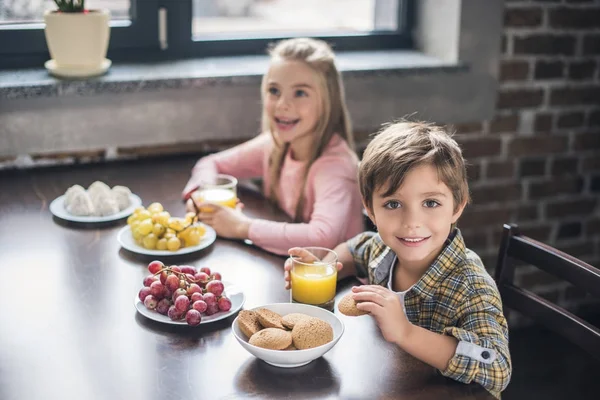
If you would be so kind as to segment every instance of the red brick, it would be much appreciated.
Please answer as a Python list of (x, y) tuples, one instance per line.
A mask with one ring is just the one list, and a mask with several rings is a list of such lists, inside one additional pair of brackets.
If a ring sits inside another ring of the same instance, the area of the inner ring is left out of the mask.
[(584, 243), (568, 244), (556, 244), (556, 248), (572, 256), (577, 258), (581, 258), (585, 256), (592, 255), (594, 252), (594, 247), (593, 243), (589, 242)]
[(567, 137), (559, 136), (553, 136), (551, 137), (547, 136), (545, 137), (528, 137), (514, 138), (510, 144), (509, 149), (509, 154), (517, 156), (527, 156), (563, 152), (567, 147), (568, 141)]
[(550, 172), (552, 176), (569, 175), (574, 175), (578, 173), (580, 158), (578, 157), (566, 157), (562, 158), (557, 158), (552, 161), (551, 168), (551, 172)]
[(583, 37), (583, 55), (596, 55), (600, 54), (600, 34), (591, 34)]
[(508, 61), (503, 61), (500, 66), (500, 81), (520, 81), (528, 79), (529, 69), (529, 63), (526, 61), (510, 60)]
[(514, 37), (514, 54), (547, 55), (575, 55), (576, 37), (572, 35), (538, 34), (532, 34), (530, 35), (518, 36)]
[(487, 170), (487, 178), (513, 178), (515, 175), (515, 165), (513, 161), (493, 161), (488, 163)]
[(542, 225), (528, 226), (520, 226), (521, 233), (524, 235), (545, 243), (549, 243), (553, 228), (553, 224), (540, 224)]
[(582, 61), (572, 62), (569, 66), (569, 71), (568, 75), (570, 79), (577, 80), (593, 79), (596, 68), (596, 62), (593, 60)]
[(582, 224), (579, 220), (574, 222), (565, 222), (560, 224), (557, 235), (557, 240), (564, 239), (572, 239), (581, 237), (582, 229)]
[(495, 133), (516, 132), (518, 128), (519, 122), (519, 114), (513, 114), (511, 115), (498, 115), (491, 121), (490, 126), (490, 132)]
[(543, 89), (513, 89), (511, 90), (504, 90), (498, 93), (497, 107), (500, 109), (518, 108), (537, 107), (542, 104), (544, 97)]
[(588, 236), (600, 235), (600, 218), (596, 217), (596, 218), (586, 221), (585, 226), (585, 234)]
[(471, 249), (486, 249), (488, 246), (487, 234), (478, 230), (471, 230), (469, 231), (461, 231), (462, 235), (463, 235), (464, 241), (467, 247)]
[(491, 226), (500, 228), (502, 224), (511, 222), (510, 220), (511, 210), (505, 207), (501, 208), (495, 208), (491, 210), (475, 210), (473, 206), (466, 209), (458, 223), (458, 226), (462, 229), (482, 229)]
[(574, 150), (585, 150), (600, 149), (600, 131), (596, 132), (576, 134), (574, 146)]
[(467, 175), (468, 181), (472, 183), (473, 182), (478, 181), (481, 175), (481, 165), (479, 164), (469, 164), (471, 163), (467, 164)]
[(559, 115), (557, 122), (557, 128), (573, 128), (582, 127), (584, 123), (585, 116), (584, 112), (576, 111), (574, 112), (570, 112)]
[(550, 99), (550, 104), (554, 106), (557, 105), (567, 105), (590, 104), (600, 104), (600, 86), (596, 85), (597, 86), (567, 87), (552, 89)]
[(500, 185), (498, 184), (475, 188), (471, 189), (471, 193), (474, 204), (478, 204), (478, 205), (501, 202), (502, 203), (520, 200), (521, 198), (521, 193), (522, 189), (521, 184), (515, 183)]
[(546, 216), (549, 218), (562, 218), (572, 216), (582, 216), (587, 217), (594, 211), (597, 201), (596, 199), (579, 199), (575, 200), (563, 200), (546, 204)]
[(521, 205), (515, 210), (515, 214), (514, 219), (517, 223), (521, 223), (525, 221), (530, 221), (539, 219), (539, 209), (538, 205), (529, 205), (525, 206)]
[(591, 180), (590, 187), (590, 191), (594, 193), (599, 193), (600, 191), (600, 176), (593, 176)]
[(468, 160), (479, 157), (493, 156), (500, 155), (501, 151), (501, 140), (498, 138), (486, 138), (482, 137), (474, 139), (459, 141), (461, 147), (463, 151), (464, 157)]
[(549, 10), (549, 24), (551, 28), (566, 29), (585, 29), (600, 28), (600, 8), (581, 8), (561, 7), (557, 7)]
[(534, 126), (534, 130), (536, 133), (540, 132), (547, 133), (551, 131), (553, 124), (553, 115), (545, 113), (540, 113), (536, 115)]
[(555, 178), (542, 182), (534, 182), (529, 185), (529, 199), (534, 200), (538, 200), (544, 198), (549, 198), (566, 194), (577, 194), (582, 192), (584, 183), (582, 178), (574, 179), (571, 177), (563, 177), (559, 178)]
[(535, 79), (548, 79), (559, 78), (563, 77), (564, 73), (565, 65), (562, 61), (537, 61), (535, 65), (534, 76)]
[(541, 176), (545, 175), (546, 163), (546, 159), (521, 159), (519, 166), (519, 177), (524, 177)]
[(541, 25), (543, 17), (542, 9), (539, 7), (520, 7), (518, 8), (506, 9), (504, 15), (504, 27), (536, 27)]
[(459, 134), (474, 133), (479, 133), (483, 132), (483, 124), (480, 122), (470, 122), (472, 123), (468, 123), (454, 124), (453, 127), (454, 131)]
[(583, 159), (582, 166), (582, 172), (584, 173), (592, 171), (596, 171), (600, 170), (600, 159), (597, 155), (593, 155)]

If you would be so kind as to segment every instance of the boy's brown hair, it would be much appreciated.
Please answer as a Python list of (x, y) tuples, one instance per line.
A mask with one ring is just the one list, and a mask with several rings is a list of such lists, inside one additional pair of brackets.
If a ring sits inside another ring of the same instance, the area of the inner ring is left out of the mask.
[(400, 121), (386, 125), (369, 144), (364, 153), (359, 169), (359, 182), (361, 194), (366, 207), (372, 212), (374, 191), (386, 187), (383, 196), (390, 196), (401, 186), (406, 175), (410, 170), (419, 165), (428, 164), (436, 168), (440, 180), (445, 183), (453, 194), (455, 212), (462, 205), (470, 201), (465, 162), (460, 147), (445, 128), (428, 123)]

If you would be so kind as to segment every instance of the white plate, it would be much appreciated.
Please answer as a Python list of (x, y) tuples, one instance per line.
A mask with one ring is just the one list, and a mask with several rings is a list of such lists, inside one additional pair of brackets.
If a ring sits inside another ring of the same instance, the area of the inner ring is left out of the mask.
[(183, 247), (176, 251), (164, 250), (149, 250), (137, 244), (132, 235), (130, 226), (128, 225), (122, 228), (118, 233), (117, 238), (122, 247), (132, 252), (139, 254), (157, 256), (172, 256), (192, 253), (203, 249), (211, 245), (216, 239), (216, 232), (212, 227), (202, 224), (206, 230), (206, 231), (199, 244), (194, 246)]
[[(234, 314), (241, 309), (245, 302), (245, 296), (239, 287), (231, 283), (224, 281), (223, 283), (225, 288), (224, 292), (231, 301), (232, 305), (231, 309), (226, 312), (221, 311), (210, 316), (202, 315), (201, 324), (210, 323), (224, 319)], [(184, 325), (189, 326), (185, 320), (181, 321), (173, 321), (168, 316), (160, 314), (154, 310), (147, 309), (136, 294), (134, 302), (136, 308), (138, 312), (148, 318), (159, 322), (176, 325)]]
[(60, 196), (51, 202), (49, 208), (50, 212), (55, 216), (61, 219), (74, 222), (95, 223), (114, 221), (125, 218), (132, 214), (136, 207), (141, 206), (142, 202), (139, 196), (132, 194), (130, 196), (130, 206), (120, 212), (107, 216), (78, 216), (70, 214), (64, 207), (64, 195)]

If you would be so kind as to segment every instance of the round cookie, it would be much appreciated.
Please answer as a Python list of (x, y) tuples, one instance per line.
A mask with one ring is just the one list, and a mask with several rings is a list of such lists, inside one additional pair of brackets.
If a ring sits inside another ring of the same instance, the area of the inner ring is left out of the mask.
[(283, 350), (289, 347), (292, 343), (292, 336), (290, 332), (286, 331), (276, 328), (266, 328), (256, 333), (250, 338), (249, 343), (255, 346), (267, 349), (276, 350)]
[(286, 315), (282, 317), (281, 321), (283, 326), (289, 329), (293, 329), (296, 323), (303, 319), (310, 318), (308, 315), (300, 313), (292, 313)]
[(238, 326), (240, 330), (245, 335), (250, 339), (255, 333), (259, 332), (262, 328), (258, 321), (257, 316), (255, 312), (246, 310), (242, 310), (239, 314), (238, 319)]
[(264, 308), (259, 309), (255, 310), (259, 323), (265, 328), (274, 328), (285, 329), (281, 322), (282, 316), (268, 309)]
[(287, 351), (298, 350), (293, 344), (293, 342), (291, 345), (284, 349), (282, 350)]
[(309, 318), (303, 319), (296, 323), (292, 331), (292, 337), (294, 346), (300, 350), (309, 349), (323, 345), (333, 340), (333, 329), (328, 323), (318, 318), (310, 317)]
[(338, 310), (343, 314), (349, 316), (358, 316), (368, 314), (367, 312), (360, 310), (356, 307), (356, 303), (352, 297), (352, 294), (348, 294), (342, 298), (338, 304)]

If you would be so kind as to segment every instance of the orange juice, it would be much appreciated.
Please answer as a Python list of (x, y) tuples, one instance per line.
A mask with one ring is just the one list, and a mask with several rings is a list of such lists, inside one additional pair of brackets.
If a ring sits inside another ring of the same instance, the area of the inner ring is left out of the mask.
[(318, 305), (326, 303), (330, 301), (335, 297), (337, 278), (337, 271), (334, 265), (328, 263), (316, 262), (311, 265), (304, 265), (298, 264), (294, 265), (291, 271), (292, 299), (297, 302), (314, 305)]
[(222, 205), (226, 207), (235, 208), (237, 204), (237, 197), (234, 191), (226, 189), (211, 188), (202, 190), (194, 198), (197, 203), (204, 202), (209, 202), (218, 204)]

